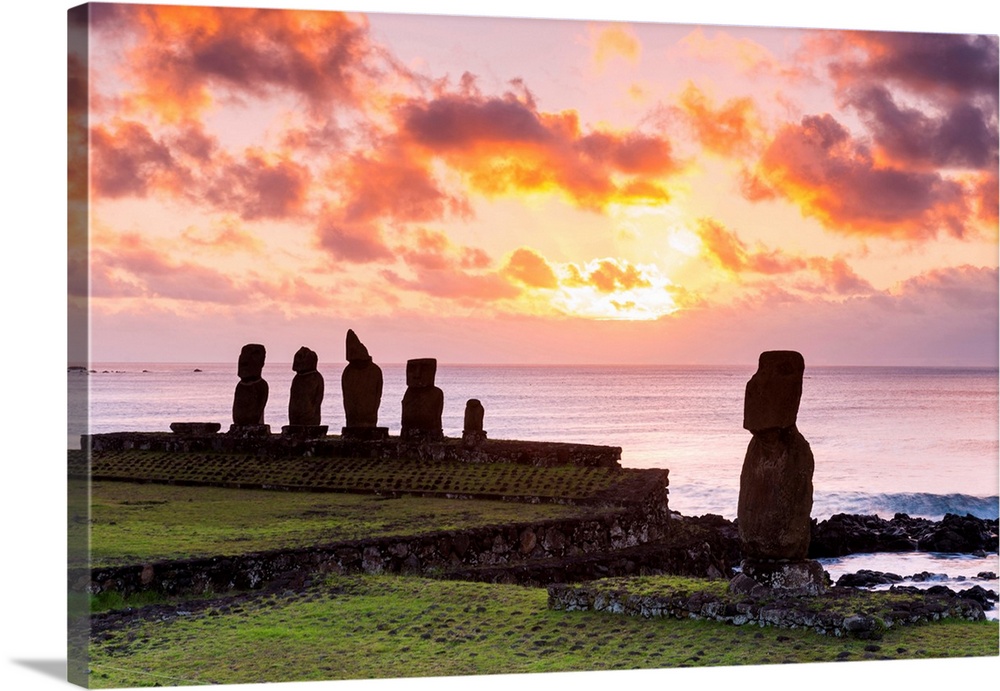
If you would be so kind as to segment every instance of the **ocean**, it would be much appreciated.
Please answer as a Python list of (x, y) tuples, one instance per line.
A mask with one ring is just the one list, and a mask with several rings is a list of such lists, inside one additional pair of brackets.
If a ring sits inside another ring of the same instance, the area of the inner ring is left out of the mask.
[[(623, 467), (669, 469), (670, 509), (692, 516), (712, 513), (735, 519), (741, 467), (750, 434), (741, 427), (744, 387), (756, 367), (632, 366), (480, 366), (439, 364), (436, 381), (445, 398), (443, 421), (445, 436), (461, 436), (466, 400), (477, 397), (485, 407), (484, 427), (489, 438), (553, 441), (621, 446)], [(998, 369), (863, 367), (807, 367), (797, 426), (810, 444), (815, 458), (813, 517), (823, 520), (837, 513), (875, 514), (889, 519), (897, 512), (938, 520), (947, 512), (989, 518), (998, 517), (998, 419)], [(90, 389), (90, 422), (71, 412), (69, 445), (78, 447), (80, 432), (167, 431), (171, 422), (213, 421), (229, 427), (234, 386), (238, 380), (234, 363), (96, 363), (90, 373), (68, 373), (70, 401)], [(903, 576), (926, 571), (942, 574), (935, 582), (967, 587), (965, 579), (983, 571), (998, 572), (997, 555), (916, 555), (860, 555), (823, 562), (833, 577), (862, 568), (892, 571), (905, 565)], [(276, 433), (287, 420), (288, 393), (293, 375), (290, 363), (267, 363), (263, 373), (271, 388), (265, 419)], [(379, 423), (398, 435), (406, 365), (381, 365), (385, 381)], [(326, 389), (321, 420), (336, 434), (345, 423), (339, 382), (343, 364), (323, 367)], [(996, 576), (981, 585), (997, 590)]]
[[(445, 436), (461, 436), (465, 402), (474, 397), (484, 404), (488, 438), (571, 442), (621, 446), (623, 467), (670, 469), (670, 507), (687, 515), (712, 513), (734, 518), (742, 460), (751, 435), (741, 427), (744, 388), (755, 367), (589, 366), (452, 366), (439, 364), (436, 382), (446, 396), (443, 420)], [(822, 519), (841, 512), (891, 516), (897, 512), (938, 519), (948, 512), (996, 518), (998, 514), (998, 371), (993, 369), (819, 367), (806, 369), (797, 427), (809, 442), (816, 460), (813, 516)], [(216, 421), (228, 427), (236, 378), (236, 363), (97, 363), (90, 374), (69, 372), (70, 393), (90, 388), (90, 432), (167, 431), (174, 421)], [(276, 433), (287, 421), (287, 399), (293, 372), (289, 363), (268, 363), (263, 371), (271, 392), (264, 419)], [(379, 422), (397, 435), (405, 382), (405, 365), (381, 365), (385, 381)], [(322, 422), (336, 434), (345, 422), (339, 383), (342, 366), (323, 371), (326, 385)], [(76, 416), (70, 423), (74, 435), (86, 430), (86, 423)]]

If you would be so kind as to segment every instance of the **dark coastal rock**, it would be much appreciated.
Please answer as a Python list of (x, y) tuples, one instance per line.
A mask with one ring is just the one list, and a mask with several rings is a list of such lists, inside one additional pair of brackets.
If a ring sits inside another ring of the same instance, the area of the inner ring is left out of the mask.
[(291, 383), (289, 400), (288, 417), (290, 426), (319, 426), (321, 419), (321, 407), (324, 395), (324, 380), (321, 374), (317, 371), (318, 363), (318, 355), (309, 348), (303, 346), (295, 353), (292, 368), (296, 373)]
[(1000, 595), (990, 590), (985, 589), (980, 586), (976, 585), (969, 588), (962, 590), (957, 593), (959, 597), (977, 602), (986, 611), (993, 609), (997, 601), (1000, 600)]
[(795, 428), (784, 430), (774, 430), (755, 434), (749, 445), (741, 474), (738, 510), (738, 523), (746, 557), (754, 559), (774, 559), (797, 560), (805, 559), (808, 553), (811, 534), (812, 480), (814, 461), (808, 442)]
[(756, 433), (772, 429), (783, 429), (793, 427), (796, 422), (802, 391), (802, 381), (804, 370), (804, 358), (796, 351), (766, 351), (759, 356), (758, 369), (748, 382), (745, 393), (743, 427), (752, 433)]
[(892, 573), (862, 569), (854, 573), (843, 574), (837, 581), (836, 586), (867, 588), (873, 587), (879, 585), (885, 585), (902, 582), (903, 578), (900, 576)]
[(439, 440), (443, 438), (442, 417), (444, 400), (442, 391), (434, 385), (437, 362), (435, 358), (408, 359), (406, 368), (407, 386), (402, 402), (401, 437), (405, 440), (415, 441), (420, 440)]
[(947, 514), (938, 526), (927, 531), (917, 539), (917, 548), (923, 551), (952, 552), (972, 552), (981, 549), (994, 552), (997, 548), (997, 537), (995, 528), (991, 531), (982, 520), (970, 515), (960, 516), (953, 514)]
[(998, 551), (997, 519), (983, 519), (968, 515), (962, 517), (949, 513), (940, 521), (912, 517), (898, 512), (890, 521), (874, 515), (837, 514), (826, 520), (813, 524), (809, 552), (811, 558), (834, 557), (855, 553), (878, 552), (940, 551), (969, 553)]
[(262, 371), (265, 361), (266, 352), (264, 346), (259, 344), (247, 344), (242, 348), (238, 363), (238, 374), (240, 381), (237, 385), (234, 395), (233, 410), (233, 424), (239, 426), (264, 424), (264, 411), (268, 398), (269, 390), (267, 382), (262, 378)]
[(960, 599), (974, 604), (974, 608), (981, 612), (991, 610), (998, 598), (997, 594), (978, 586), (974, 586), (958, 592), (944, 585), (936, 585), (929, 588), (923, 588), (915, 586), (895, 585), (889, 588), (890, 593), (921, 594), (938, 598)]
[(353, 330), (348, 330), (346, 338), (346, 358), (349, 363), (342, 374), (341, 382), (346, 421), (346, 425), (343, 431), (344, 436), (371, 436), (371, 430), (377, 428), (378, 414), (383, 388), (383, 375), (381, 370), (373, 361), (367, 349), (361, 342)]

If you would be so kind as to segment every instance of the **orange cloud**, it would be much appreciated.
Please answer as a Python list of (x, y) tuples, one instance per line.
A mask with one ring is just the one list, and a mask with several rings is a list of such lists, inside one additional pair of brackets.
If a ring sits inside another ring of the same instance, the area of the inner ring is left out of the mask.
[(978, 218), (985, 224), (991, 227), (995, 234), (997, 231), (1000, 201), (1000, 185), (996, 171), (989, 173), (985, 173), (972, 177), (970, 184), (971, 190), (970, 195), (974, 198)]
[(743, 188), (750, 198), (782, 196), (797, 204), (805, 214), (816, 218), (829, 229), (843, 234), (879, 236), (902, 239), (930, 239), (942, 232), (961, 237), (968, 231), (970, 218), (962, 185), (935, 172), (912, 171), (904, 168), (879, 165), (862, 143), (853, 139), (845, 128), (830, 115), (804, 117), (800, 124), (788, 124), (780, 129), (762, 156), (751, 179)]
[(380, 272), (382, 278), (398, 288), (427, 294), (434, 297), (450, 299), (460, 304), (473, 305), (484, 302), (490, 302), (517, 297), (520, 291), (507, 280), (497, 273), (471, 273), (452, 267), (440, 269), (419, 269), (412, 279), (406, 278), (391, 270), (386, 269)]
[(698, 234), (701, 239), (705, 253), (712, 262), (729, 272), (734, 273), (750, 272), (766, 274), (775, 274), (796, 271), (806, 267), (806, 261), (799, 257), (790, 256), (778, 250), (767, 251), (761, 248), (752, 251), (733, 233), (717, 222), (709, 219), (702, 219), (698, 225)]
[(581, 275), (577, 267), (573, 267), (574, 281), (591, 285), (601, 292), (606, 293), (631, 290), (637, 288), (646, 288), (651, 286), (651, 282), (646, 278), (638, 267), (621, 260), (606, 258), (596, 261), (594, 266), (589, 267), (586, 276)]
[(308, 168), (284, 156), (271, 156), (260, 150), (248, 150), (243, 160), (227, 160), (223, 157), (224, 162), (204, 184), (187, 188), (187, 194), (193, 193), (215, 208), (234, 211), (247, 220), (270, 219), (281, 219), (297, 214), (305, 203), (311, 177)]
[(811, 257), (806, 260), (809, 268), (817, 272), (825, 285), (838, 294), (845, 295), (869, 294), (874, 292), (873, 285), (856, 274), (842, 257), (836, 257), (832, 259), (823, 257)]
[(115, 198), (129, 196), (144, 197), (154, 188), (174, 186), (170, 179), (178, 173), (177, 164), (167, 145), (153, 137), (149, 130), (141, 123), (116, 121), (113, 127), (97, 126), (92, 128), (90, 137), (92, 156), (92, 180), (94, 193), (104, 197)]
[(429, 168), (429, 163), (388, 142), (375, 153), (355, 153), (343, 167), (337, 168), (330, 184), (341, 186), (343, 195), (342, 212), (347, 222), (367, 222), (381, 218), (405, 222), (422, 222), (440, 219), (449, 214), (466, 217), (471, 212), (465, 200), (442, 190)]
[(757, 75), (764, 73), (787, 74), (792, 73), (790, 69), (781, 65), (769, 51), (757, 42), (747, 38), (738, 39), (723, 31), (716, 31), (712, 37), (707, 37), (703, 29), (697, 28), (678, 43), (687, 54), (704, 61), (721, 62), (735, 66), (744, 74)]
[(625, 26), (616, 25), (600, 29), (592, 28), (590, 32), (590, 40), (592, 45), (594, 62), (599, 69), (603, 69), (613, 58), (620, 57), (634, 64), (638, 62), (641, 52), (641, 44), (632, 32)]
[(261, 242), (255, 235), (242, 229), (235, 220), (228, 219), (220, 223), (221, 227), (209, 236), (193, 227), (186, 228), (181, 234), (185, 241), (191, 245), (216, 250), (231, 251), (235, 250), (246, 251), (253, 253), (259, 253), (263, 246)]
[(688, 83), (680, 98), (679, 109), (703, 146), (715, 153), (726, 156), (747, 152), (753, 148), (762, 134), (762, 130), (753, 100), (747, 97), (731, 99), (717, 109), (709, 97), (692, 83)]
[(134, 106), (147, 108), (169, 123), (191, 118), (222, 98), (261, 97), (286, 92), (301, 97), (314, 110), (339, 103), (358, 101), (362, 88), (377, 71), (364, 61), (371, 56), (366, 25), (338, 12), (142, 5), (98, 5), (93, 8), (94, 28), (106, 37), (130, 34), (125, 76), (136, 87), (129, 97)]
[(732, 274), (753, 273), (771, 276), (809, 270), (817, 274), (821, 282), (817, 289), (805, 288), (813, 292), (831, 291), (843, 295), (869, 294), (875, 290), (870, 283), (857, 275), (842, 256), (831, 258), (816, 256), (807, 257), (792, 255), (780, 250), (769, 250), (759, 245), (751, 251), (736, 235), (714, 220), (702, 219), (698, 226), (698, 233), (702, 242), (703, 252), (710, 261)]
[(478, 248), (463, 246), (457, 246), (443, 233), (422, 228), (406, 233), (406, 244), (395, 248), (396, 255), (400, 257), (410, 266), (433, 270), (440, 270), (455, 266), (465, 269), (486, 269), (493, 263), (486, 252)]
[[(743, 191), (752, 197), (763, 198), (769, 193), (792, 198), (806, 212), (837, 232), (908, 239), (930, 239), (943, 232), (958, 237), (984, 232), (996, 234), (995, 194), (998, 159), (998, 40), (996, 36), (847, 31), (810, 34), (804, 54), (808, 59), (825, 61), (841, 104), (854, 110), (867, 132), (853, 140), (830, 115), (814, 116), (783, 129), (761, 163), (756, 180)], [(994, 190), (988, 192), (973, 181), (985, 178)]]
[(386, 243), (380, 228), (377, 224), (369, 222), (353, 222), (345, 220), (342, 210), (325, 206), (320, 214), (316, 229), (316, 234), (319, 245), (337, 259), (354, 263), (368, 263), (380, 260), (388, 260), (393, 258), (393, 252)]
[(93, 194), (99, 198), (144, 197), (158, 193), (210, 206), (212, 209), (236, 213), (246, 220), (283, 218), (297, 214), (303, 206), (311, 179), (309, 168), (282, 155), (272, 155), (258, 149), (248, 149), (240, 159), (218, 149), (215, 139), (204, 134), (199, 128), (189, 125), (164, 137), (156, 138), (144, 124), (133, 121), (114, 120), (111, 124), (94, 126), (91, 132)]
[(231, 304), (240, 304), (247, 301), (248, 295), (228, 276), (214, 269), (187, 261), (174, 261), (136, 233), (126, 233), (119, 236), (103, 237), (101, 244), (91, 250), (91, 287), (93, 297), (140, 297)]
[(503, 273), (528, 287), (551, 289), (556, 287), (558, 283), (556, 276), (550, 264), (539, 254), (528, 248), (521, 247), (513, 252), (504, 265)]
[(429, 158), (438, 158), (465, 175), (473, 189), (489, 196), (539, 192), (561, 192), (580, 208), (600, 210), (613, 203), (665, 203), (670, 195), (658, 180), (678, 172), (681, 165), (673, 158), (670, 143), (659, 137), (638, 133), (582, 132), (576, 112), (540, 113), (531, 99), (509, 93), (501, 97), (484, 97), (476, 91), (462, 93), (442, 95), (430, 101), (411, 101), (397, 112), (400, 138), (409, 149)]

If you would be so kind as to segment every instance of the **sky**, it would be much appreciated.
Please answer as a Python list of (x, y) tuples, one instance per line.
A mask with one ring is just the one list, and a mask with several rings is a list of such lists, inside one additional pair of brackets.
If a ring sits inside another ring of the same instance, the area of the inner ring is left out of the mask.
[(98, 4), (78, 30), (89, 34), (89, 61), (70, 55), (70, 145), (90, 163), (70, 170), (70, 305), (89, 299), (92, 361), (230, 361), (247, 341), (265, 343), (271, 360), (286, 361), (304, 344), (333, 362), (343, 359), (344, 333), (352, 327), (381, 363), (428, 356), (455, 363), (734, 364), (753, 362), (763, 349), (796, 349), (813, 365), (997, 365), (998, 353), (998, 47), (996, 35), (778, 28), (584, 19), (564, 20), (403, 14)]

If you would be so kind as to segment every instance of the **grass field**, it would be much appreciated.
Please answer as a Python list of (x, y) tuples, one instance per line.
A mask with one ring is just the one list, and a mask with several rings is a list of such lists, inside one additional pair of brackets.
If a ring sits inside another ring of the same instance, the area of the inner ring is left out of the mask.
[[(403, 496), (389, 499), (370, 494), (291, 492), (97, 481), (91, 485), (90, 533), (92, 566), (126, 565), (160, 560), (237, 554), (264, 550), (294, 548), (369, 537), (414, 535), (429, 532), (581, 515), (585, 508), (549, 503), (538, 504)], [(79, 539), (87, 524), (71, 517), (71, 528)]]
[(106, 687), (319, 680), (621, 669), (982, 656), (998, 655), (997, 622), (946, 621), (888, 630), (880, 641), (867, 641), (821, 635), (808, 631), (659, 618), (649, 619), (591, 612), (549, 611), (545, 589), (503, 585), (440, 581), (400, 576), (337, 576), (300, 593), (269, 594), (238, 601), (184, 605), (180, 614), (136, 622), (97, 636), (91, 647), (91, 687)]
[[(211, 600), (171, 599), (144, 592), (127, 601), (107, 592), (90, 600), (91, 611), (98, 613), (89, 643), (89, 685), (94, 688), (465, 675), (864, 660), (997, 656), (998, 623), (949, 620), (886, 630), (878, 642), (825, 636), (810, 631), (661, 618), (645, 619), (601, 612), (549, 610), (545, 588), (439, 580), (403, 575), (325, 575), (298, 591), (217, 594)], [(621, 475), (615, 471), (514, 466), (407, 464), (406, 469), (382, 462), (333, 463), (328, 459), (294, 459), (294, 469), (264, 459), (242, 458), (239, 473), (216, 475), (227, 459), (203, 457), (174, 458), (165, 469), (159, 455), (132, 451), (113, 460), (125, 475), (131, 462), (141, 462), (147, 473), (224, 483), (317, 482), (330, 491), (315, 492), (109, 481), (89, 483), (90, 506), (70, 505), (70, 546), (88, 536), (94, 566), (137, 564), (153, 561), (300, 547), (377, 536), (399, 536), (592, 514), (596, 506), (458, 499), (406, 494), (411, 491), (495, 494), (589, 500), (614, 487)], [(684, 589), (725, 590), (725, 581), (687, 580)], [(634, 593), (662, 587), (663, 580), (633, 579), (626, 584)], [(87, 492), (83, 481), (71, 480), (71, 498)], [(82, 561), (81, 552), (71, 551), (70, 559)], [(353, 482), (363, 493), (349, 493)]]

